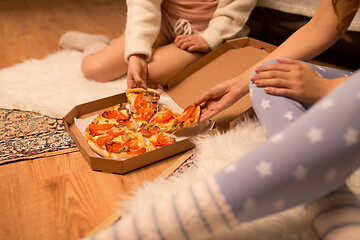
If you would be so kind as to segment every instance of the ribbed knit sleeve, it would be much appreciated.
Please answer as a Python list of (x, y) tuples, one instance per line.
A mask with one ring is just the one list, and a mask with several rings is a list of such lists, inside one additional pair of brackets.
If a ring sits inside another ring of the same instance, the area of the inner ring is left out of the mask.
[(233, 37), (243, 28), (256, 4), (256, 0), (219, 0), (218, 6), (214, 13), (213, 18), (210, 20), (208, 28), (200, 34), (207, 42), (212, 50), (219, 45), (225, 40)]
[(161, 6), (162, 0), (127, 0), (127, 18), (125, 34), (125, 61), (128, 62), (129, 57), (134, 54), (143, 54), (146, 56), (146, 60), (149, 61), (152, 55), (152, 46), (160, 30), (161, 20)]

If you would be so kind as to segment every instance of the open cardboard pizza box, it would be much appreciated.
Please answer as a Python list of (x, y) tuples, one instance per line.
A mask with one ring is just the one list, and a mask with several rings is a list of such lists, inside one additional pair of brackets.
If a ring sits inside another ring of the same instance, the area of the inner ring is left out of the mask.
[[(183, 108), (191, 104), (203, 93), (210, 88), (225, 80), (229, 79), (243, 72), (270, 52), (275, 49), (275, 46), (250, 38), (249, 37), (231, 40), (226, 42), (188, 67), (180, 73), (171, 78), (168, 82), (168, 87), (165, 91), (177, 105)], [(132, 158), (120, 160), (99, 157), (89, 146), (83, 134), (75, 123), (77, 119), (84, 119), (97, 114), (109, 107), (127, 101), (125, 93), (124, 93), (75, 106), (64, 118), (66, 128), (82, 154), (92, 169), (105, 172), (123, 174), (133, 170), (185, 151), (195, 146), (191, 139), (194, 137), (188, 137), (175, 143), (156, 150), (145, 153)], [(246, 95), (235, 104), (212, 119), (215, 123), (215, 129), (207, 131), (201, 134), (214, 133), (217, 129), (226, 130), (234, 119), (239, 119), (247, 113), (252, 113), (250, 97)]]

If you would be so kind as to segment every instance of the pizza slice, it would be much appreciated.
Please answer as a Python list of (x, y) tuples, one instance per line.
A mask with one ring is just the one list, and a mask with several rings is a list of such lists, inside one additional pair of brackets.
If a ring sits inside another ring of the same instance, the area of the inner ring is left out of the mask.
[(185, 128), (198, 124), (198, 123), (200, 116), (200, 106), (198, 105), (192, 104), (187, 107), (184, 110), (178, 119), (177, 126), (180, 129)]
[(134, 131), (128, 130), (127, 128), (123, 129), (114, 127), (103, 134), (87, 139), (90, 146), (96, 153), (103, 157), (115, 159), (125, 159), (133, 157), (137, 155), (148, 151), (148, 149), (144, 139), (141, 134)]
[(130, 116), (126, 108), (125, 104), (118, 104), (113, 106), (106, 109), (97, 116), (92, 121), (87, 127), (85, 130), (85, 137), (89, 137), (94, 136), (101, 135), (105, 133), (109, 130), (114, 127), (119, 128), (130, 128), (131, 130), (132, 125), (133, 125), (130, 120)]
[(130, 111), (133, 119), (134, 119), (138, 126), (142, 125), (144, 123), (148, 123), (152, 116), (157, 112), (158, 108), (158, 102), (160, 98), (160, 91), (153, 89), (134, 88), (136, 89), (130, 89), (126, 91), (126, 95), (130, 106)]
[(178, 119), (180, 115), (180, 114), (173, 111), (172, 109), (165, 105), (163, 105), (162, 110), (157, 113), (151, 120), (150, 123), (152, 123), (156, 126), (159, 127), (162, 132), (173, 132), (178, 129), (177, 128)]

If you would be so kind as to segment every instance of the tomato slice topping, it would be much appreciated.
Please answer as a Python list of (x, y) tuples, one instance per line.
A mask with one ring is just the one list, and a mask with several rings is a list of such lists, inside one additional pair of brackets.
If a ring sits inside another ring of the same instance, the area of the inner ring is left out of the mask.
[(142, 114), (146, 112), (147, 105), (147, 101), (143, 98), (143, 94), (141, 93), (139, 93), (136, 97), (134, 102), (134, 106), (137, 112), (137, 113)]
[(174, 140), (169, 137), (166, 136), (162, 133), (161, 132), (158, 136), (156, 144), (162, 146), (166, 146), (171, 144), (175, 142)]
[(129, 118), (129, 117), (120, 111), (114, 110), (109, 110), (105, 111), (102, 115), (104, 118), (110, 119), (114, 119), (121, 121), (128, 120)]
[(106, 135), (102, 136), (100, 136), (97, 140), (96, 142), (98, 146), (102, 147), (102, 145), (103, 147), (105, 143), (113, 139), (112, 136)]
[(128, 146), (128, 147), (132, 149), (133, 148), (139, 148), (138, 143), (137, 145), (138, 141), (136, 137), (135, 137), (133, 138), (132, 138), (124, 142), (124, 144)]
[(134, 149), (130, 149), (128, 153), (129, 154), (138, 154), (146, 152), (146, 148), (142, 147), (140, 148)]
[(160, 128), (157, 126), (156, 126), (150, 130), (152, 134), (153, 135), (158, 134), (160, 132)]
[(115, 138), (121, 135), (124, 135), (125, 133), (125, 131), (117, 128), (114, 128), (106, 132), (106, 134), (112, 136), (110, 137)]
[(115, 142), (111, 144), (108, 144), (106, 147), (107, 151), (111, 152), (112, 153), (116, 152), (117, 150), (124, 146), (121, 142)]
[(146, 148), (138, 145), (138, 141), (137, 137), (135, 137), (130, 139), (123, 143), (126, 145), (130, 148), (129, 152), (127, 153), (132, 154), (137, 154), (141, 153), (146, 152)]
[(131, 124), (130, 120), (117, 120), (118, 123), (126, 126), (129, 126), (130, 122)]
[(193, 104), (192, 104), (187, 107), (185, 109), (182, 114), (182, 119), (185, 120), (191, 118), (191, 116), (195, 113), (197, 106)]
[(155, 116), (151, 122), (164, 123), (168, 122), (169, 121), (174, 118), (174, 117), (171, 111), (170, 110), (166, 110), (162, 112), (161, 112)]
[(112, 124), (108, 123), (109, 124), (89, 124), (89, 128), (90, 132), (96, 135), (104, 134), (106, 130), (108, 130), (112, 128), (116, 124)]

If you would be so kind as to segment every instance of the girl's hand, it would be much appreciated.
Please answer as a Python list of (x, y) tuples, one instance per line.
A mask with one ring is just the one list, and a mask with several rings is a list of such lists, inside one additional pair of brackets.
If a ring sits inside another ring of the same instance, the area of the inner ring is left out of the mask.
[(198, 51), (196, 52), (201, 52), (205, 53), (210, 51), (210, 48), (206, 41), (201, 36), (197, 35), (179, 35), (175, 38), (174, 42), (177, 47), (181, 49), (185, 50), (189, 52), (193, 52)]
[(264, 89), (267, 93), (280, 96), (288, 97), (307, 104), (313, 104), (332, 90), (342, 81), (340, 79), (334, 80), (323, 78), (315, 72), (309, 64), (304, 63), (293, 60), (278, 60), (278, 63), (264, 65), (259, 67), (255, 71), (257, 74), (250, 79), (259, 87), (264, 87)]
[(146, 88), (146, 84), (148, 71), (147, 64), (145, 58), (145, 56), (140, 54), (134, 54), (136, 55), (131, 55), (129, 58), (128, 64), (127, 81), (127, 85), (128, 89), (137, 88), (137, 87)]
[(201, 95), (199, 99), (195, 101), (195, 104), (201, 106), (200, 122), (209, 119), (232, 105), (236, 102), (248, 92), (248, 81), (242, 81), (240, 75), (239, 77), (229, 80), (223, 82), (217, 85)]

